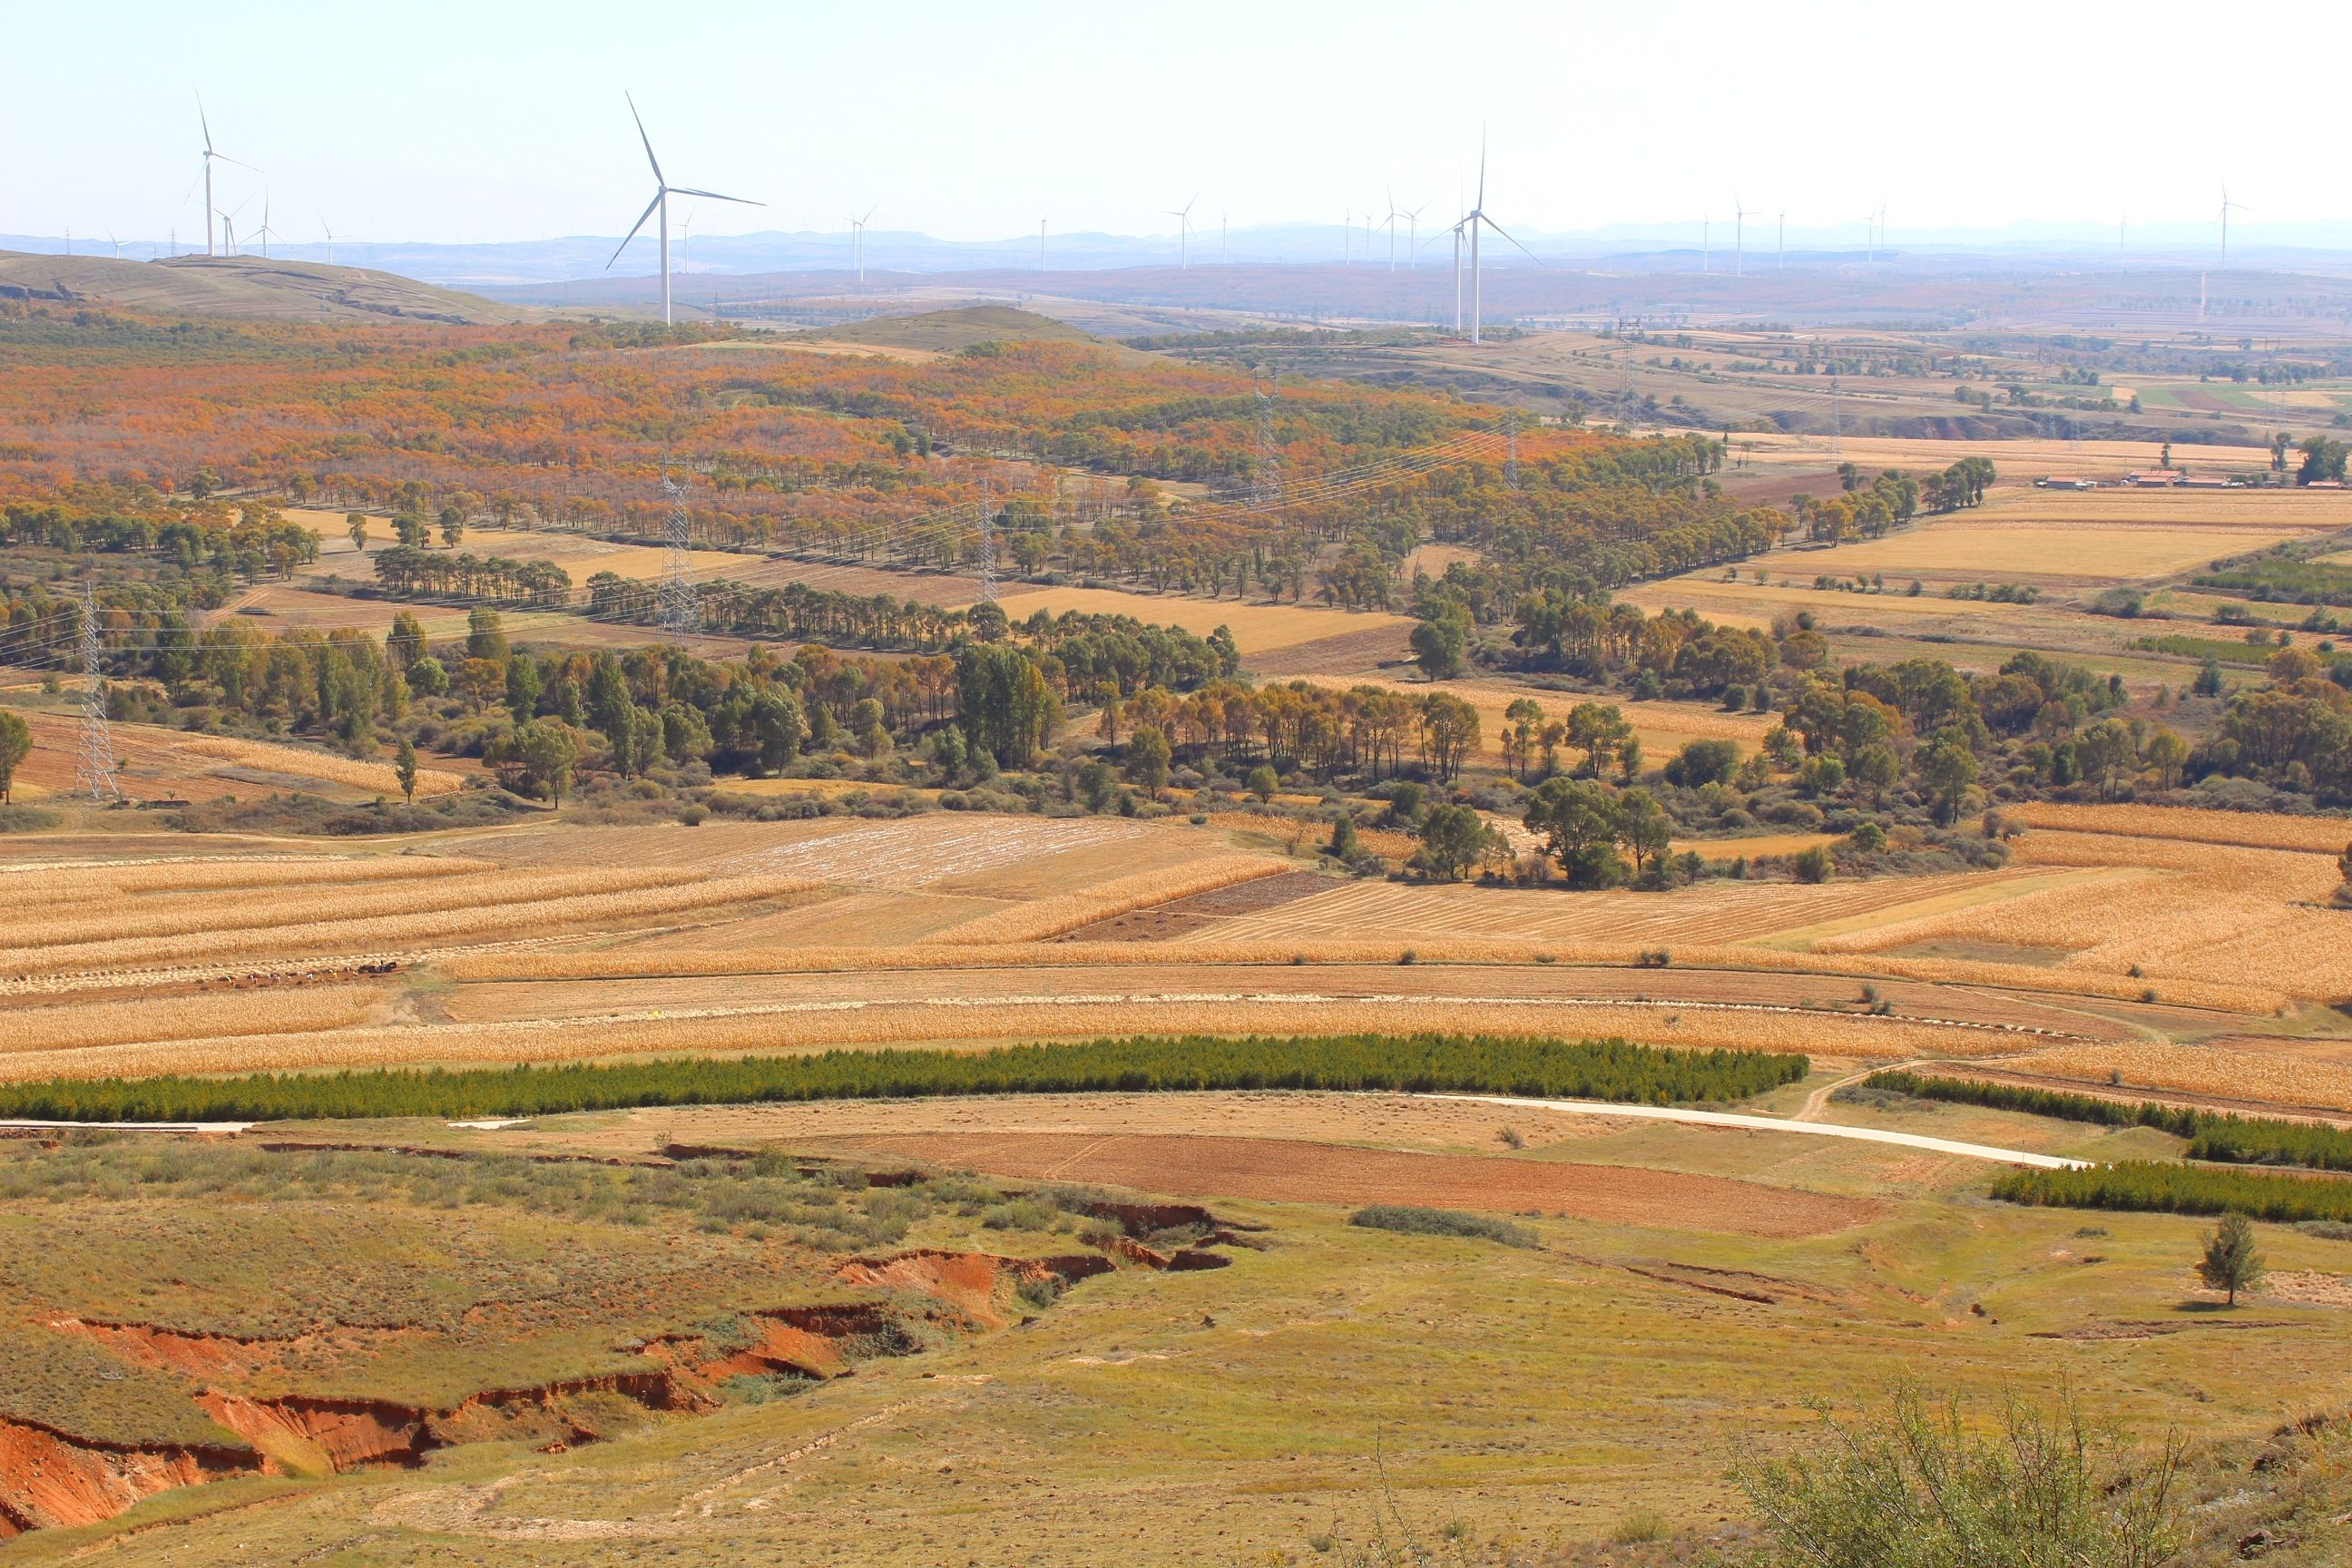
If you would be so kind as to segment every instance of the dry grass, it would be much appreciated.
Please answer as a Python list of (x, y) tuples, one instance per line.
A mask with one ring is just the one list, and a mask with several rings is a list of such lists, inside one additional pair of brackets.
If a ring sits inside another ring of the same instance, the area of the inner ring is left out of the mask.
[(1116, 879), (1076, 893), (1031, 900), (928, 938), (932, 942), (960, 944), (999, 944), (1040, 942), (1113, 916), (1242, 882), (1282, 873), (1290, 868), (1259, 855), (1230, 854)]
[[(400, 794), (399, 783), (391, 765), (367, 763), (308, 749), (226, 737), (191, 734), (177, 737), (177, 748), (194, 755), (221, 761), (249, 769), (322, 779), (390, 795)], [(457, 792), (464, 785), (461, 774), (420, 767), (415, 793), (422, 798)]]
[(370, 915), (206, 932), (195, 937), (137, 937), (0, 952), (0, 969), (26, 975), (198, 963), (250, 955), (303, 953), (362, 954), (397, 945), (436, 943), (499, 932), (548, 933), (572, 927), (643, 925), (650, 917), (751, 903), (808, 890), (814, 885), (801, 878), (749, 876), (686, 881), (683, 885), (639, 886), (626, 890), (535, 899), (403, 914)]
[(2004, 1069), (2105, 1084), (2118, 1076), (2126, 1088), (2165, 1089), (2242, 1100), (2352, 1110), (2352, 1067), (2206, 1046), (2135, 1041), (2106, 1044), (2071, 1044), (2038, 1051), (2001, 1063)]
[(123, 1044), (197, 1039), (234, 1035), (293, 1033), (345, 1028), (363, 1023), (384, 994), (378, 985), (348, 984), (142, 998), (116, 1002), (0, 1009), (0, 1053), (42, 1052)]

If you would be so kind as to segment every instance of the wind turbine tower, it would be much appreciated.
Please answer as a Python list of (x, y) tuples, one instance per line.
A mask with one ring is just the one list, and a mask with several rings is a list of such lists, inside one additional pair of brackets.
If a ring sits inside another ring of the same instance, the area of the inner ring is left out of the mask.
[(2222, 187), (2220, 213), (2220, 267), (2226, 270), (2229, 219), (2231, 210), (2253, 210), (2242, 204), (2234, 203), (2230, 197), (2225, 181)]
[[(1481, 228), (1490, 228), (1542, 267), (1542, 261), (1483, 211), (1486, 154), (1485, 135), (1482, 130), (1481, 159), (1476, 204), (1456, 227), (1468, 229), (1471, 303), (1470, 342), (1476, 346), (1481, 340), (1482, 274), (1480, 260)], [(1457, 269), (1457, 302), (1460, 295), (1460, 282)], [(1457, 248), (1457, 268), (1461, 266)]]
[(1189, 266), (1189, 233), (1190, 229), (1189, 214), (1192, 206), (1197, 203), (1198, 192), (1181, 209), (1165, 209), (1166, 216), (1176, 216), (1180, 221), (1180, 269), (1187, 269)]
[(705, 190), (668, 185), (631, 97), (625, 94), (656, 181), (656, 190), (651, 201), (608, 261), (606, 271), (614, 264), (648, 219), (659, 214), (659, 255), (663, 319), (666, 325), (672, 322), (672, 299), (667, 199), (673, 193), (743, 205), (761, 205), (765, 204)]
[(204, 139), (201, 178), (205, 192), (205, 212), (206, 256), (212, 257), (217, 254), (215, 242), (215, 217), (217, 211), (213, 194), (213, 165), (215, 161), (224, 162), (258, 173), (264, 172), (217, 153), (213, 146), (208, 122), (199, 93), (200, 125)]
[(1745, 209), (1735, 191), (1735, 278), (1744, 277), (1744, 224)]

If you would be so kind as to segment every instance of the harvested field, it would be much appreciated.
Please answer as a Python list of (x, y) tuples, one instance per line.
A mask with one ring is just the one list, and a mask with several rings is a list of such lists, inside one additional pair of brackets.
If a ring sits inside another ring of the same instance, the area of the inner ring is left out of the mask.
[(1106, 919), (1255, 879), (1284, 875), (1283, 863), (1257, 855), (1230, 854), (1101, 882), (1076, 893), (1034, 899), (968, 924), (952, 928), (931, 939), (939, 942), (992, 943), (1039, 942), (1078, 931)]
[(2031, 801), (2002, 809), (2007, 821), (2032, 827), (2146, 838), (2176, 839), (2191, 842), (2336, 854), (2352, 843), (2352, 819), (2145, 805), (2076, 805)]
[[(2352, 994), (2352, 929), (2343, 912), (2324, 907), (2338, 879), (2332, 853), (2246, 847), (2220, 843), (2053, 829), (2032, 832), (2015, 842), (2019, 866), (2101, 868), (2105, 875), (2033, 890), (2011, 900), (1907, 916), (1895, 910), (1869, 928), (1826, 935), (1817, 945), (1822, 952), (1872, 952), (1936, 941), (1961, 941), (2063, 951), (2062, 967), (2143, 980), (2159, 993), (2173, 982), (2263, 985), (2290, 997), (2329, 1000)], [(2192, 830), (2225, 831), (2220, 814), (2164, 814), (2201, 819), (2177, 825)], [(2254, 818), (2236, 832), (2277, 832)]]
[[(300, 747), (174, 731), (149, 725), (120, 722), (110, 725), (123, 792), (131, 798), (209, 800), (237, 794), (253, 795), (274, 789), (328, 793), (344, 798), (400, 795), (392, 767)], [(34, 751), (18, 772), (18, 781), (54, 794), (72, 788), (79, 736), (76, 718), (56, 709), (22, 710), (34, 731)], [(416, 792), (420, 798), (451, 793), (462, 788), (465, 775), (447, 767), (420, 766)]]
[(841, 1047), (1084, 1038), (1137, 1034), (1287, 1035), (1439, 1032), (1505, 1036), (1615, 1037), (1692, 1047), (1811, 1051), (1872, 1060), (1986, 1054), (2015, 1049), (2017, 1037), (1983, 1028), (1856, 1015), (1821, 1014), (1706, 1004), (1620, 1004), (1568, 999), (1499, 1000), (1480, 994), (1251, 994), (1232, 993), (1096, 991), (1079, 994), (867, 1001), (853, 999), (586, 1014), (572, 1017), (342, 1029), (0, 1055), (0, 1080), (461, 1063), (555, 1062), (658, 1052), (761, 1053)]
[(1276, 870), (1270, 875), (1179, 898), (1105, 918), (1069, 932), (1058, 940), (1090, 942), (1154, 942), (1205, 930), (1226, 919), (1276, 908), (1328, 889), (1329, 879), (1313, 872)]
[(651, 916), (753, 903), (806, 890), (812, 884), (793, 878), (748, 877), (695, 879), (643, 871), (580, 875), (574, 879), (500, 878), (484, 893), (498, 901), (475, 902), (461, 881), (436, 897), (402, 900), (389, 912), (372, 912), (357, 897), (342, 896), (327, 910), (307, 901), (189, 911), (131, 911), (126, 925), (146, 925), (171, 934), (121, 935), (0, 949), (0, 968), (25, 976), (136, 966), (187, 965), (241, 956), (352, 952), (408, 944), (435, 944), (501, 932), (544, 932), (572, 926), (642, 924)]
[(996, 868), (1020, 867), (1041, 857), (1111, 845), (1132, 845), (1153, 832), (1150, 826), (1115, 818), (1055, 820), (944, 814), (892, 822), (845, 824), (819, 837), (743, 853), (715, 862), (714, 869), (732, 874), (792, 874), (814, 880), (866, 887), (918, 889), (955, 880), (968, 883), (976, 874)]
[(1607, 1166), (1350, 1148), (1275, 1139), (1150, 1135), (1114, 1136), (1018, 1134), (881, 1134), (842, 1140), (846, 1147), (1013, 1178), (1116, 1184), (1162, 1195), (1357, 1205), (1381, 1203), (1552, 1214), (1612, 1225), (1706, 1229), (1781, 1238), (1822, 1235), (1865, 1223), (1884, 1211), (1880, 1204), (1714, 1177)]
[(1370, 671), (1403, 662), (1409, 652), (1409, 626), (1387, 625), (1299, 642), (1254, 654), (1244, 644), (1242, 648), (1244, 668), (1266, 679)]
[(378, 985), (344, 984), (283, 989), (160, 996), (135, 1000), (0, 1008), (0, 1055), (100, 1046), (197, 1039), (225, 1035), (274, 1034), (348, 1027), (361, 1023), (381, 1009), (387, 994)]
[(2001, 1063), (2005, 1071), (2129, 1089), (2166, 1089), (2242, 1101), (2352, 1111), (2352, 1065), (2305, 1059), (2288, 1053), (2140, 1041), (2059, 1046), (2020, 1056)]
[[(2155, 455), (2147, 442), (2011, 438), (1987, 441), (1952, 438), (1846, 436), (1842, 444), (1845, 457), (1873, 472), (1886, 467), (1938, 470), (1969, 457), (1991, 457), (2007, 482), (1995, 494), (2006, 493), (2011, 484), (2031, 493), (2030, 481), (2046, 472), (2114, 479), (2149, 466)], [(1821, 437), (1792, 433), (1742, 431), (1734, 447), (1748, 464), (1828, 468), (1832, 460), (1828, 444)], [(2266, 467), (2270, 452), (2263, 447), (2200, 446), (2183, 450), (2182, 457), (2196, 468), (2232, 471)], [(2151, 495), (2169, 500), (2173, 492), (2130, 492), (2136, 497)]]
[(1866, 917), (1891, 920), (1903, 906), (1954, 896), (2012, 899), (2032, 886), (2027, 873), (2005, 871), (1988, 874), (1898, 879), (1824, 884), (1707, 882), (1664, 896), (1622, 891), (1587, 893), (1366, 882), (1348, 885), (1258, 917), (1237, 920), (1217, 933), (1221, 942), (1279, 942), (1379, 933), (1403, 944), (1420, 937), (1546, 940), (1716, 945), (1741, 942), (1833, 921)]
[(1378, 632), (1393, 636), (1401, 648), (1412, 623), (1409, 618), (1382, 612), (1360, 612), (1328, 607), (1163, 596), (1105, 588), (1024, 588), (1003, 594), (999, 600), (1008, 617), (1020, 622), (1042, 609), (1055, 615), (1074, 610), (1093, 614), (1129, 616), (1150, 625), (1173, 625), (1205, 637), (1223, 625), (1230, 630), (1247, 664), (1254, 656), (1332, 638)]

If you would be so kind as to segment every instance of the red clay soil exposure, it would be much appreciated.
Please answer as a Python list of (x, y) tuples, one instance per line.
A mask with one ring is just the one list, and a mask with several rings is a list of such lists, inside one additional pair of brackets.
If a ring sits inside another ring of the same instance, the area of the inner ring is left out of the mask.
[(866, 1135), (843, 1141), (857, 1148), (1012, 1178), (1121, 1185), (1170, 1195), (1355, 1205), (1382, 1203), (1519, 1212), (1534, 1209), (1606, 1223), (1702, 1228), (1771, 1237), (1821, 1235), (1862, 1224), (1882, 1212), (1881, 1204), (1708, 1175), (1553, 1162), (1373, 1150), (1277, 1139), (1177, 1135), (1000, 1134)]
[[(753, 1332), (739, 1343), (719, 1344), (694, 1331), (660, 1335), (635, 1347), (654, 1367), (476, 1393), (445, 1410), (381, 1400), (294, 1394), (256, 1397), (208, 1386), (194, 1400), (208, 1415), (252, 1447), (133, 1446), (79, 1437), (0, 1415), (0, 1540), (31, 1530), (101, 1522), (155, 1492), (233, 1475), (336, 1473), (369, 1466), (415, 1466), (434, 1450), (478, 1441), (525, 1441), (550, 1452), (596, 1440), (613, 1425), (655, 1412), (701, 1412), (716, 1407), (718, 1384), (733, 1375), (789, 1375), (822, 1380), (847, 1374), (860, 1359), (918, 1353), (926, 1346), (911, 1317), (962, 1330), (1001, 1328), (1009, 1320), (1000, 1298), (1023, 1282), (1049, 1279), (1066, 1285), (1117, 1267), (1099, 1252), (1024, 1259), (934, 1250), (847, 1260), (835, 1271), (845, 1282), (930, 1300), (928, 1310), (901, 1300), (782, 1307), (744, 1314)], [(294, 1339), (239, 1339), (140, 1324), (56, 1319), (51, 1328), (99, 1342), (123, 1360), (206, 1379), (240, 1377), (278, 1364), (287, 1350), (419, 1331), (330, 1329)], [(1129, 1220), (1206, 1218), (1205, 1210), (1136, 1208)], [(1137, 1248), (1150, 1268), (1202, 1267)]]
[(76, 1437), (33, 1423), (0, 1417), (0, 1540), (31, 1530), (89, 1524), (110, 1518), (155, 1492), (220, 1478), (258, 1472), (266, 1465), (258, 1452), (224, 1447), (134, 1446)]

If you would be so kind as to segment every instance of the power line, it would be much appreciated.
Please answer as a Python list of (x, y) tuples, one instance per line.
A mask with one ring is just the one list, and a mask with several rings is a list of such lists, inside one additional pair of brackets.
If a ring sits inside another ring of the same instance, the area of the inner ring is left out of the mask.
[(661, 479), (661, 491), (671, 502), (666, 520), (666, 546), (658, 596), (659, 620), (666, 639), (680, 645), (698, 624), (697, 592), (689, 574), (690, 521), (685, 505), (687, 488), (670, 479), (666, 471)]
[(85, 679), (79, 722), (74, 792), (97, 802), (118, 803), (123, 797), (116, 777), (116, 760), (106, 708), (105, 682), (101, 671), (94, 592), (88, 580), (82, 584), (81, 622), (79, 650)]

